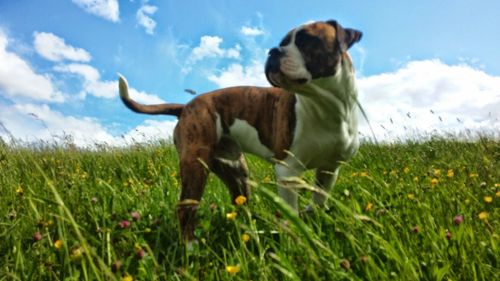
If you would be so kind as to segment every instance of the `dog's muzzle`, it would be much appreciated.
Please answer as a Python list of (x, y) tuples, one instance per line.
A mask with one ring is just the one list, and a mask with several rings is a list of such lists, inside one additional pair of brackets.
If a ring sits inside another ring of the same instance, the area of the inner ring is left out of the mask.
[[(294, 71), (300, 68), (289, 59), (285, 58), (285, 51), (280, 48), (274, 48), (269, 51), (268, 57), (265, 68), (265, 73), (268, 80), (273, 86), (278, 87), (286, 88), (295, 85), (295, 86), (300, 85), (307, 83), (310, 79), (301, 76), (302, 73), (295, 74)], [(287, 70), (287, 69), (292, 71), (283, 72)]]
[(269, 51), (267, 61), (265, 67), (265, 73), (268, 80), (272, 85), (276, 87), (280, 87), (282, 83), (282, 78), (283, 74), (281, 73), (280, 66), (280, 60), (283, 56), (283, 53), (277, 48), (273, 48)]

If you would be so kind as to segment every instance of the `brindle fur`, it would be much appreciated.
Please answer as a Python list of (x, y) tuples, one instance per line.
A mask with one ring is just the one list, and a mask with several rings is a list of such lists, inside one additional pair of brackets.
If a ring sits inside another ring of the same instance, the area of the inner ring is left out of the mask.
[[(332, 150), (330, 145), (322, 148), (327, 150), (310, 152), (308, 142), (311, 138), (322, 138), (321, 134), (329, 134), (325, 139), (330, 141), (338, 137), (341, 142), (344, 138), (344, 131), (338, 131), (340, 122), (349, 126), (348, 134), (357, 135), (356, 121), (343, 120), (344, 102), (350, 111), (353, 105), (351, 99), (356, 98), (356, 91), (350, 83), (354, 76), (350, 58), (347, 54), (347, 49), (361, 38), (361, 32), (350, 29), (344, 29), (334, 21), (308, 24), (293, 30), (282, 40), (280, 47), (272, 49), (266, 64), (266, 76), (272, 85), (283, 87), (233, 87), (218, 90), (198, 96), (186, 105), (176, 104), (142, 105), (129, 98), (127, 84), (124, 78), (120, 76), (120, 97), (127, 107), (136, 112), (151, 114), (166, 114), (178, 116), (179, 120), (174, 132), (174, 142), (179, 155), (182, 188), (177, 211), (183, 238), (187, 240), (194, 240), (195, 215), (202, 196), (209, 171), (214, 172), (228, 187), (233, 202), (239, 195), (249, 196), (250, 192), (248, 184), (248, 168), (238, 140), (231, 135), (232, 125), (245, 123), (245, 132), (256, 130), (259, 144), (270, 153), (264, 157), (290, 162), (289, 150), (299, 148), (298, 154), (319, 157), (327, 155), (334, 156), (333, 167), (310, 166), (317, 169), (316, 184), (327, 191), (334, 183), (338, 174), (338, 160), (342, 151)], [(293, 74), (293, 68), (281, 69), (282, 59), (285, 55), (281, 47), (288, 46), (293, 36), (296, 47), (291, 48), (295, 55), (287, 59), (298, 60), (303, 59), (305, 65), (299, 65), (300, 74), (306, 73), (308, 77), (288, 77), (288, 70)], [(284, 199), (296, 209), (296, 196), (292, 194), (284, 194)], [(276, 165), (277, 177), (282, 177), (293, 171)], [(317, 202), (324, 202), (324, 196), (319, 193), (312, 196)], [(336, 78), (343, 68), (346, 73), (339, 74), (343, 77), (338, 85)], [(310, 119), (315, 115), (328, 117), (328, 119)], [(305, 116), (303, 111), (307, 107), (312, 115)], [(319, 136), (301, 135), (305, 133), (320, 134)], [(309, 101), (306, 106), (305, 100), (300, 102), (302, 96)], [(308, 125), (313, 125), (312, 131), (307, 130)]]

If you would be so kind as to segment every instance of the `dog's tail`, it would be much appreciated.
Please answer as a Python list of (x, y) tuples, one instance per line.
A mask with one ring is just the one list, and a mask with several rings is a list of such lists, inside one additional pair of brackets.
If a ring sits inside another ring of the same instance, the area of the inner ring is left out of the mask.
[(162, 114), (169, 115), (173, 115), (178, 117), (181, 115), (184, 105), (180, 104), (168, 103), (160, 104), (146, 105), (138, 103), (130, 98), (128, 90), (128, 84), (126, 80), (123, 76), (119, 74), (119, 89), (120, 97), (124, 104), (131, 110), (135, 112), (140, 113), (156, 115)]

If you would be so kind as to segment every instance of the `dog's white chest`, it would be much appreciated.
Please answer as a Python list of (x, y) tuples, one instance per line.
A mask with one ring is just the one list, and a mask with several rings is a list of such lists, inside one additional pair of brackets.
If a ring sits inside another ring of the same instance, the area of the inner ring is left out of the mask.
[(343, 110), (339, 113), (339, 108), (333, 108), (318, 106), (312, 106), (302, 99), (297, 102), (296, 111), (297, 123), (294, 138), (290, 149), (291, 155), (284, 160), (289, 164), (302, 166), (301, 168), (309, 169), (316, 168), (327, 168), (336, 167), (339, 161), (345, 161), (351, 158), (355, 153), (359, 147), (357, 123), (357, 112), (355, 107)]

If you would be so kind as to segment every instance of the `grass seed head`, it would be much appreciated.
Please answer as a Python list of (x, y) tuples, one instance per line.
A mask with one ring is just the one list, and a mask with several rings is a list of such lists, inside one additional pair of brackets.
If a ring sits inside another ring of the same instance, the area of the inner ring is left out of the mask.
[(124, 263), (120, 260), (116, 260), (116, 261), (112, 263), (111, 267), (112, 271), (113, 272), (115, 273), (119, 271), (123, 264)]
[(348, 270), (350, 269), (350, 264), (349, 260), (345, 259), (343, 259), (340, 264), (340, 265), (343, 269)]
[(421, 232), (421, 228), (417, 225), (415, 225), (415, 226), (411, 228), (411, 230), (412, 232), (417, 234)]

